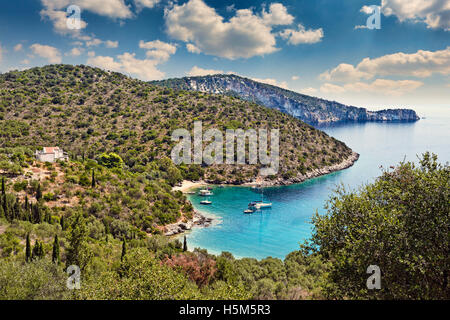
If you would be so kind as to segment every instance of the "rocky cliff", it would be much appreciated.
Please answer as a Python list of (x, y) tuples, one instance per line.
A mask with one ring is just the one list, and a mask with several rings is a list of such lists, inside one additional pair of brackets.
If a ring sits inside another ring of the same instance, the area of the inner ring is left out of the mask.
[(235, 75), (217, 75), (198, 77), (189, 77), (159, 81), (153, 82), (158, 85), (179, 89), (236, 96), (246, 100), (255, 102), (270, 108), (274, 108), (298, 118), (308, 123), (313, 124), (344, 121), (415, 121), (419, 119), (415, 111), (410, 109), (390, 109), (378, 111), (369, 111), (364, 108), (349, 106), (333, 101), (326, 100), (301, 94), (274, 86), (262, 83)]

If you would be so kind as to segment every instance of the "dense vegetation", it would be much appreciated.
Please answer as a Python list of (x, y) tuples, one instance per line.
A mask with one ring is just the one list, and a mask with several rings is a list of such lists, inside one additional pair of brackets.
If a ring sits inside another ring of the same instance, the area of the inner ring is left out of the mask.
[[(194, 121), (202, 120), (204, 131), (211, 126), (220, 130), (231, 129), (280, 129), (280, 171), (273, 178), (305, 180), (306, 174), (321, 168), (340, 163), (351, 155), (352, 151), (343, 143), (288, 115), (233, 97), (175, 90), (156, 86), (115, 73), (85, 66), (51, 65), (46, 67), (10, 72), (0, 76), (0, 147), (26, 147), (58, 146), (69, 152), (72, 158), (81, 157), (95, 159), (103, 152), (114, 152), (122, 158), (127, 169), (132, 172), (146, 172), (153, 161), (169, 156), (175, 142), (171, 141), (171, 133), (176, 129), (185, 128), (192, 132)], [(182, 166), (178, 168), (183, 178), (194, 180), (202, 178), (218, 183), (241, 183), (255, 179), (259, 172), (259, 165), (216, 165), (202, 168), (198, 165)]]
[[(449, 279), (450, 261), (449, 257), (450, 205), (450, 166), (437, 163), (437, 156), (425, 153), (420, 161), (419, 168), (410, 162), (400, 164), (394, 171), (386, 172), (374, 183), (363, 187), (357, 192), (349, 192), (341, 187), (327, 204), (328, 214), (324, 216), (316, 215), (314, 219), (315, 231), (312, 238), (312, 247), (326, 259), (332, 262), (329, 277), (329, 285), (326, 291), (331, 297), (344, 298), (413, 299), (450, 299)], [(369, 265), (377, 265), (381, 272), (381, 290), (367, 290), (366, 283), (360, 279), (367, 277), (366, 270)]]
[[(179, 241), (159, 235), (148, 237), (135, 234), (129, 237), (109, 232), (107, 227), (95, 216), (81, 210), (70, 209), (63, 221), (47, 218), (40, 222), (24, 220), (12, 214), (17, 206), (7, 210), (0, 218), (0, 299), (312, 299), (372, 299), (449, 299), (448, 275), (449, 265), (448, 253), (449, 207), (449, 166), (438, 163), (435, 155), (425, 154), (416, 168), (413, 163), (402, 163), (392, 171), (387, 171), (373, 183), (351, 192), (339, 189), (330, 197), (327, 215), (316, 215), (313, 221), (315, 228), (311, 240), (301, 246), (300, 250), (291, 253), (283, 260), (269, 257), (258, 261), (252, 258), (236, 259), (229, 253), (225, 252), (218, 256), (209, 254), (204, 250), (196, 249), (191, 252)], [(70, 263), (81, 266), (81, 290), (70, 290), (66, 288), (67, 275), (64, 270)], [(381, 290), (368, 290), (366, 286), (367, 275), (366, 270), (369, 265), (378, 265), (381, 270)], [(10, 192), (6, 182), (2, 198), (11, 201), (15, 198)], [(25, 210), (24, 204), (18, 208), (21, 213)]]

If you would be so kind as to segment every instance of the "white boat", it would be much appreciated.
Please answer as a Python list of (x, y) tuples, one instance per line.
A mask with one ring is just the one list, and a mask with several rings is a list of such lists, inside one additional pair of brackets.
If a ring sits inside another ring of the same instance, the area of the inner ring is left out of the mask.
[(250, 209), (247, 209), (243, 211), (245, 212), (243, 213), (248, 214), (253, 214), (254, 211)]
[(199, 191), (199, 195), (202, 196), (211, 196), (214, 194), (210, 191), (211, 190), (203, 189)]
[(203, 205), (208, 205), (212, 204), (212, 202), (208, 200), (204, 200), (199, 203)]
[(268, 209), (272, 207), (272, 203), (267, 203), (263, 201), (263, 190), (261, 189), (262, 190), (261, 195), (261, 200), (257, 201), (251, 201), (253, 202), (249, 203), (248, 208), (255, 211), (258, 210), (264, 209)]
[(254, 201), (250, 203), (249, 203), (248, 207), (251, 208), (253, 208), (255, 210), (259, 210), (263, 209), (270, 208), (272, 207), (272, 203), (265, 203), (262, 201)]

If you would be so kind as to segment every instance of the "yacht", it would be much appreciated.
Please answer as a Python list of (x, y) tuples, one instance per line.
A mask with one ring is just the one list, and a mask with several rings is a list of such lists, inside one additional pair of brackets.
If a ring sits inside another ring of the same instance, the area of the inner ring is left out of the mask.
[(210, 190), (206, 189), (203, 189), (199, 191), (199, 195), (202, 196), (212, 196), (213, 194)]
[(208, 205), (212, 204), (212, 202), (208, 200), (204, 200), (199, 203), (203, 205)]

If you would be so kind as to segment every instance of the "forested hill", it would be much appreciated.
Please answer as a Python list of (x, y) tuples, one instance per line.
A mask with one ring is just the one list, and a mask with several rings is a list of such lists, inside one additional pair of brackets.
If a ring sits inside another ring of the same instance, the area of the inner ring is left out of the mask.
[[(350, 165), (355, 161), (355, 154), (343, 143), (293, 117), (279, 111), (263, 107), (255, 103), (228, 96), (176, 90), (165, 88), (127, 77), (121, 74), (85, 66), (59, 65), (50, 65), (21, 71), (14, 71), (0, 75), (0, 148), (11, 147), (27, 147), (32, 150), (44, 146), (60, 146), (72, 156), (84, 156), (93, 160), (102, 152), (114, 152), (120, 155), (128, 169), (135, 172), (143, 172), (153, 161), (167, 158), (176, 142), (171, 142), (171, 133), (177, 128), (185, 128), (192, 132), (194, 120), (203, 120), (203, 128), (214, 127), (219, 129), (280, 128), (280, 169), (278, 175), (270, 177), (274, 183), (296, 182)], [(184, 178), (201, 179), (218, 183), (240, 183), (252, 181), (258, 174), (259, 165), (246, 165), (236, 166), (224, 165), (205, 167), (191, 165), (179, 167)]]
[(308, 123), (313, 124), (327, 122), (350, 121), (415, 121), (419, 119), (415, 111), (410, 109), (389, 109), (378, 111), (368, 111), (368, 109), (349, 106), (336, 102), (313, 97), (295, 92), (235, 75), (216, 74), (207, 76), (178, 78), (151, 82), (158, 85), (173, 88), (187, 90), (213, 93), (226, 94), (239, 97), (249, 101), (255, 102), (267, 107), (279, 110), (298, 118)]

